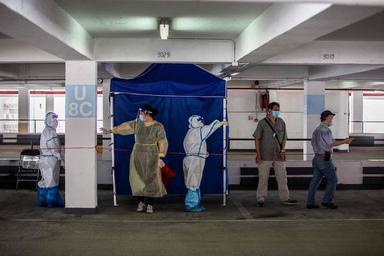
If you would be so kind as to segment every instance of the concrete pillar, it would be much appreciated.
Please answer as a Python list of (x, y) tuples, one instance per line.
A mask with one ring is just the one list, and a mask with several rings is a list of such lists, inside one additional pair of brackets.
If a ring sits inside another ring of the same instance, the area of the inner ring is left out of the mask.
[[(329, 109), (337, 115), (333, 119), (333, 124), (330, 128), (335, 139), (343, 139), (349, 136), (348, 113), (348, 91), (341, 91), (339, 92), (327, 92), (325, 102), (326, 109)], [(341, 145), (334, 149), (345, 151), (349, 151), (349, 145)]]
[(24, 119), (23, 121), (19, 121), (18, 127), (19, 133), (28, 133), (29, 131), (29, 122), (26, 120), (29, 119), (29, 89), (27, 88), (20, 88), (18, 92), (18, 119)]
[(66, 135), (65, 166), (66, 171), (65, 180), (65, 203), (68, 212), (95, 212), (97, 205), (97, 163), (95, 147), (97, 143), (96, 127), (97, 111), (97, 63), (94, 61), (67, 61), (65, 65), (66, 87)]
[[(320, 114), (324, 111), (325, 107), (325, 82), (321, 81), (310, 81), (304, 80), (304, 121), (303, 138), (311, 138), (313, 132), (320, 123)], [(310, 141), (303, 141), (303, 160), (308, 160), (312, 158), (313, 149)]]
[(352, 123), (352, 133), (363, 133), (363, 124), (362, 122), (355, 122), (357, 121), (363, 121), (363, 91), (353, 91), (351, 95), (351, 110), (350, 117), (351, 121), (356, 121)]
[(54, 110), (54, 95), (52, 94), (46, 94), (46, 110), (47, 114), (49, 112), (53, 112)]

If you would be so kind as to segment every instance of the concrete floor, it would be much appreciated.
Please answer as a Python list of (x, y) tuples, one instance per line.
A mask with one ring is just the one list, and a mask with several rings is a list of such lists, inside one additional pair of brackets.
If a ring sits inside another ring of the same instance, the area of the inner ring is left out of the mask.
[(254, 256), (283, 255), (323, 255), (364, 255), (369, 256), (384, 255), (384, 190), (351, 190), (337, 191), (336, 203), (341, 207), (337, 210), (320, 209), (316, 210), (308, 210), (304, 208), (306, 191), (292, 191), (292, 196), (301, 202), (296, 206), (280, 206), (276, 191), (270, 192), (269, 200), (264, 208), (255, 207), (255, 191), (232, 191), (227, 207), (220, 207), (220, 196), (204, 196), (204, 205), (208, 208), (207, 212), (195, 214), (182, 212), (183, 197), (170, 196), (157, 202), (156, 211), (153, 215), (135, 212), (136, 203), (130, 197), (119, 197), (120, 207), (112, 207), (111, 191), (99, 191), (99, 206), (98, 213), (93, 215), (76, 215), (66, 214), (64, 209), (47, 209), (37, 207), (35, 192), (26, 190), (0, 190), (0, 255), (157, 255), (250, 255)]

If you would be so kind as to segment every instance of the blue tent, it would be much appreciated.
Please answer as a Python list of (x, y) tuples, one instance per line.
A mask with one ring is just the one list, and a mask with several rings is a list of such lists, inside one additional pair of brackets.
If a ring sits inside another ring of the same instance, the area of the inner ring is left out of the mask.
[[(188, 129), (188, 117), (194, 114), (198, 114), (204, 117), (206, 124), (216, 119), (222, 120), (226, 117), (225, 102), (226, 92), (226, 82), (195, 65), (189, 64), (151, 64), (144, 72), (134, 79), (127, 79), (112, 78), (110, 92), (113, 115), (113, 125), (116, 126), (122, 123), (136, 118), (139, 106), (148, 103), (160, 111), (156, 119), (164, 125), (169, 143), (169, 148), (165, 163), (171, 167), (177, 174), (170, 183), (168, 193), (172, 194), (185, 194), (184, 178), (182, 164), (184, 156), (183, 141)], [(223, 129), (219, 129), (208, 140), (208, 150), (211, 156), (207, 159), (201, 187), (202, 193), (222, 193), (227, 190), (226, 177), (226, 159), (223, 153), (223, 145), (226, 141), (223, 135)], [(114, 145), (114, 165), (117, 194), (130, 194), (129, 179), (129, 160), (134, 141), (134, 136), (126, 136), (114, 135), (113, 139)]]

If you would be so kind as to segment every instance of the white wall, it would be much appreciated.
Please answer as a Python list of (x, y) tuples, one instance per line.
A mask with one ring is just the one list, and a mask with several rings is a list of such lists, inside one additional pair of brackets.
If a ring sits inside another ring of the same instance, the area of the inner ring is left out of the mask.
[(384, 95), (382, 96), (370, 96), (366, 95), (365, 97), (364, 95), (363, 108), (363, 120), (366, 121), (370, 121), (372, 122), (377, 121), (382, 123), (365, 123), (364, 126), (364, 133), (384, 133), (384, 111), (382, 111), (384, 108)]
[[(228, 117), (230, 128), (230, 138), (251, 138), (257, 124), (258, 123), (253, 120), (257, 119), (262, 118), (259, 107), (259, 102), (257, 98), (258, 94), (253, 90), (228, 90)], [(233, 148), (251, 149), (254, 148), (254, 141), (232, 141), (230, 146)]]
[(9, 121), (9, 119), (18, 119), (18, 95), (16, 91), (15, 94), (11, 95), (5, 94), (0, 94), (0, 132), (2, 133), (6, 132), (7, 133), (17, 133), (18, 131), (18, 122), (16, 121)]
[[(272, 95), (274, 96), (270, 98), (270, 102), (275, 101), (280, 104), (281, 117), (283, 118), (286, 123), (288, 138), (295, 139), (299, 138), (303, 138), (303, 132), (304, 102), (304, 91), (275, 91)], [(287, 141), (287, 149), (303, 149), (303, 141)]]
[(35, 119), (34, 121), (30, 121), (29, 124), (29, 132), (32, 133), (41, 133), (45, 127), (44, 119), (47, 112), (46, 109), (46, 99), (45, 95), (29, 95), (30, 99), (29, 114), (29, 119)]

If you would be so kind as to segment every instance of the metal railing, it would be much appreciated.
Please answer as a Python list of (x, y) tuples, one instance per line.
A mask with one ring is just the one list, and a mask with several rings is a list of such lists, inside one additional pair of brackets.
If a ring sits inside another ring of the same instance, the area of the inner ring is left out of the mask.
[[(352, 133), (363, 133), (361, 134), (367, 133), (383, 133), (384, 135), (384, 121), (349, 121), (350, 131)], [(377, 125), (379, 124), (379, 128), (377, 130), (377, 126), (375, 127), (376, 129), (373, 129), (372, 127), (373, 125)]]
[[(231, 143), (234, 142), (238, 141), (243, 142), (253, 142), (256, 140), (253, 138), (229, 138), (228, 146), (228, 150), (242, 150), (244, 149), (234, 149), (231, 147)], [(311, 141), (311, 138), (288, 138), (287, 141)], [(343, 140), (341, 139), (335, 139), (338, 140)], [(246, 149), (244, 150), (249, 150), (250, 149)], [(253, 148), (252, 150), (254, 150)]]

